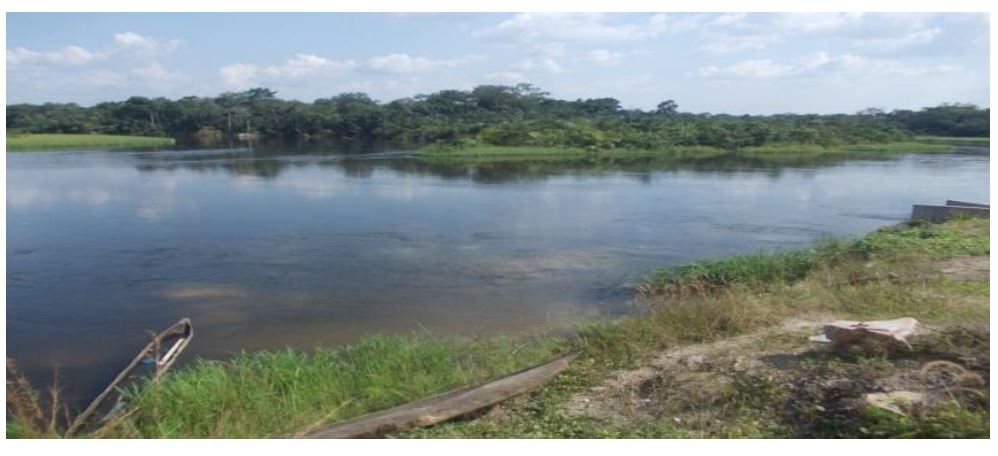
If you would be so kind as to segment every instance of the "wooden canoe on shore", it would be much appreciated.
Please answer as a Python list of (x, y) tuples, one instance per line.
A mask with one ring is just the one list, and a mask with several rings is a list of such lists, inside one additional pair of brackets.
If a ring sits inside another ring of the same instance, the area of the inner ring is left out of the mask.
[(387, 433), (428, 426), (477, 411), (533, 390), (547, 383), (567, 368), (578, 354), (571, 354), (537, 366), (520, 371), (481, 385), (461, 388), (386, 410), (366, 415), (340, 423), (333, 424), (306, 434), (303, 438), (373, 438), (383, 436)]

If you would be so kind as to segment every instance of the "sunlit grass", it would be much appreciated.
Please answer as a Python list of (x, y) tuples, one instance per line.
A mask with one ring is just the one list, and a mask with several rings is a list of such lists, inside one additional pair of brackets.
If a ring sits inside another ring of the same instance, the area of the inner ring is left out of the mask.
[(173, 138), (159, 137), (133, 136), (93, 134), (8, 134), (6, 137), (8, 150), (15, 151), (55, 149), (91, 149), (146, 148), (172, 146), (175, 142)]
[(942, 144), (962, 146), (967, 146), (988, 147), (990, 143), (990, 137), (955, 137), (933, 136), (917, 136), (913, 139), (918, 142), (934, 144)]
[(831, 145), (827, 146), (811, 144), (777, 143), (744, 148), (739, 152), (745, 156), (764, 157), (768, 155), (792, 154), (801, 155), (825, 155), (859, 153), (907, 153), (918, 152), (922, 153), (933, 152), (950, 152), (954, 149), (952, 145), (911, 141), (897, 142), (853, 144)]
[(169, 437), (274, 437), (294, 435), (316, 425), (343, 419), (405, 403), (456, 387), (483, 381), (550, 358), (558, 352), (559, 341), (518, 341), (495, 339), (484, 341), (450, 340), (421, 336), (371, 336), (355, 344), (336, 349), (318, 349), (308, 353), (292, 350), (244, 353), (226, 362), (202, 361), (168, 377), (158, 385), (147, 384), (131, 393), (133, 415), (106, 432), (109, 436), (154, 438)]

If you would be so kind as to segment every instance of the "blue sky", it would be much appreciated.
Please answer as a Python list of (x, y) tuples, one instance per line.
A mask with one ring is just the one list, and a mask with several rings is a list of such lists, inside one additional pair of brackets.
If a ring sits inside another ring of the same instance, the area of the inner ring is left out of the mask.
[(274, 88), (281, 97), (309, 101), (343, 92), (363, 92), (383, 101), (450, 88), (468, 89), (476, 85), (530, 82), (560, 98), (616, 97), (627, 107), (648, 109), (665, 99), (676, 99), (682, 111), (762, 114), (784, 112), (854, 112), (865, 107), (914, 108), (948, 102), (966, 102), (989, 106), (988, 14), (725, 13), (483, 14), (220, 13), (210, 14), (7, 13), (7, 103), (56, 101), (89, 104), (136, 95), (176, 97), (213, 94), (259, 86)]

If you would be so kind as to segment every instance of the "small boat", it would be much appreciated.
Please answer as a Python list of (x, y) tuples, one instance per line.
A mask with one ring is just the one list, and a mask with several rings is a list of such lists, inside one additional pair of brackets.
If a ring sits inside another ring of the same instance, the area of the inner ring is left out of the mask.
[(157, 379), (165, 373), (175, 363), (182, 351), (186, 348), (193, 336), (193, 330), (190, 318), (183, 318), (173, 325), (159, 333), (152, 334), (151, 340), (115, 378), (89, 405), (86, 409), (75, 418), (64, 435), (70, 436), (86, 425), (88, 421), (106, 400), (112, 395), (116, 396), (114, 404), (109, 411), (104, 414), (100, 421), (104, 422), (112, 418), (122, 411), (125, 405), (122, 387), (122, 383), (138, 381), (147, 374), (151, 374), (153, 379)]

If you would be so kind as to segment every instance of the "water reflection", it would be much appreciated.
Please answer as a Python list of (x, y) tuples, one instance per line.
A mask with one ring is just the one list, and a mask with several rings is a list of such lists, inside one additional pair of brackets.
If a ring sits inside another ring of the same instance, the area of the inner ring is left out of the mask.
[[(536, 180), (556, 176), (577, 176), (598, 175), (611, 172), (626, 173), (638, 180), (648, 180), (653, 173), (691, 171), (723, 175), (749, 171), (778, 178), (785, 169), (810, 170), (836, 166), (847, 161), (844, 156), (833, 154), (826, 155), (773, 158), (754, 158), (732, 155), (697, 158), (612, 158), (561, 160), (537, 160), (487, 161), (473, 164), (426, 161), (415, 158), (412, 152), (387, 150), (382, 152), (363, 154), (311, 154), (305, 153), (287, 154), (247, 149), (214, 151), (184, 151), (141, 153), (134, 154), (136, 169), (146, 172), (185, 170), (197, 172), (215, 172), (222, 171), (238, 176), (253, 176), (269, 179), (277, 178), (285, 170), (306, 167), (327, 167), (340, 170), (348, 177), (370, 177), (377, 169), (388, 169), (407, 174), (455, 179), (467, 179), (483, 183), (503, 183)], [(900, 156), (886, 156), (879, 154), (849, 156), (848, 161), (885, 161), (898, 160)]]

